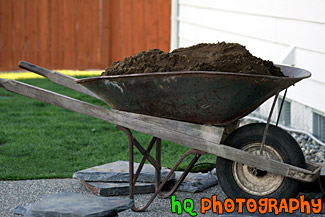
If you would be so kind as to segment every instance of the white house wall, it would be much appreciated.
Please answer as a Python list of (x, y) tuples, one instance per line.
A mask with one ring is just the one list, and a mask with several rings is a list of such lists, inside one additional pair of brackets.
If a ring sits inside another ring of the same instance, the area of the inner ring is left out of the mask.
[[(292, 55), (286, 63), (312, 71), (312, 77), (290, 88), (287, 96), (292, 102), (292, 119), (291, 123), (296, 127), (311, 131), (312, 125), (312, 110), (325, 114), (325, 1), (321, 0), (225, 0), (174, 0), (173, 12), (174, 20), (174, 25), (178, 28), (173, 28), (172, 32), (174, 43), (177, 39), (177, 47), (182, 47), (204, 42), (214, 43), (219, 41), (236, 42), (245, 45), (248, 50), (254, 55), (262, 58), (271, 60), (276, 63), (281, 63), (289, 48), (294, 47)], [(261, 113), (265, 113), (269, 109), (261, 107)]]

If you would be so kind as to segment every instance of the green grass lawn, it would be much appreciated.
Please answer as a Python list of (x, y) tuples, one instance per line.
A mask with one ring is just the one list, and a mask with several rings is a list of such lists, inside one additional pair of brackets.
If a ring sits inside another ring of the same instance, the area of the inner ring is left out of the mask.
[[(128, 160), (128, 146), (126, 134), (116, 129), (115, 125), (47, 104), (12, 93), (0, 88), (0, 180), (34, 179), (43, 178), (70, 178), (74, 172), (90, 167), (119, 160)], [(60, 86), (53, 83), (45, 79), (30, 79), (21, 81), (26, 83), (50, 90), (98, 105), (108, 107), (105, 103), (93, 98)], [(182, 146), (166, 141), (162, 141), (162, 165), (170, 168), (174, 165), (182, 154), (188, 149)], [(135, 136), (141, 144), (148, 144), (151, 137), (134, 131)], [(207, 154), (201, 157), (200, 162), (215, 162), (215, 156)], [(142, 155), (136, 152), (135, 157), (135, 161), (139, 162)], [(182, 169), (190, 162), (190, 158), (178, 167)]]

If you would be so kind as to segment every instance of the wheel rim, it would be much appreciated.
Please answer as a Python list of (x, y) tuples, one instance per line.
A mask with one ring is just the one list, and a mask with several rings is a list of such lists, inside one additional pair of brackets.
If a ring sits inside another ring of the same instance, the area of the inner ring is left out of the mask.
[[(257, 170), (246, 165), (235, 162), (233, 162), (232, 168), (232, 172), (235, 180), (238, 186), (244, 191), (252, 195), (259, 196), (263, 196), (268, 195), (276, 191), (280, 187), (284, 180), (284, 177), (280, 175), (274, 174), (264, 171)], [(281, 156), (274, 148), (270, 146), (265, 144), (264, 148), (263, 155), (270, 159), (278, 161), (283, 162), (283, 160)], [(243, 147), (242, 150), (246, 151), (253, 154), (258, 155), (260, 150), (261, 144), (259, 143), (253, 143), (255, 144), (250, 144)]]

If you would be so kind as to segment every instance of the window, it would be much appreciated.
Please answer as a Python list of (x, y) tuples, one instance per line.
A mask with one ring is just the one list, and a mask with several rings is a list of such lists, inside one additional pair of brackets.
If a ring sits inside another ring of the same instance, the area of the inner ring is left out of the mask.
[(313, 134), (319, 139), (324, 142), (325, 142), (325, 117), (321, 115), (314, 112), (313, 113)]
[[(279, 124), (286, 126), (290, 126), (291, 122), (291, 103), (289, 101), (285, 100), (283, 105), (279, 122)], [(279, 98), (278, 101), (278, 109), (279, 113), (280, 111), (281, 104), (283, 99), (281, 98)]]

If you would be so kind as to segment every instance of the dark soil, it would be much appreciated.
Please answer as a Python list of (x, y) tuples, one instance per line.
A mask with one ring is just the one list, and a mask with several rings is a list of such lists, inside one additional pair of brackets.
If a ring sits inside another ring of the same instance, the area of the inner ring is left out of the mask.
[(148, 52), (142, 51), (135, 55), (130, 57), (126, 57), (121, 61), (114, 62), (110, 67), (105, 70), (102, 75), (112, 75), (131, 74), (144, 73), (161, 72), (184, 71), (209, 71), (230, 72), (251, 74), (270, 75), (283, 77), (284, 76), (280, 69), (274, 66), (273, 63), (254, 56), (243, 46), (237, 43), (231, 43), (219, 42), (221, 43), (211, 44), (202, 43), (186, 48), (180, 48), (170, 52), (164, 52), (158, 49), (149, 50)]

